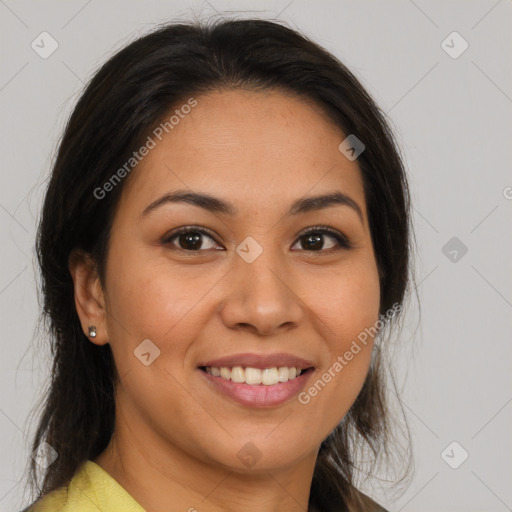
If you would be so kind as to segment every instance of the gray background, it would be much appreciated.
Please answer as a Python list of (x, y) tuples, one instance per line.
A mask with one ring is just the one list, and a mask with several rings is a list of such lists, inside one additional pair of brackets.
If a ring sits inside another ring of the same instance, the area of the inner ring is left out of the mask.
[[(511, 252), (512, 175), (510, 165), (512, 132), (511, 1), (303, 1), (122, 1), (28, 1), (0, 0), (1, 73), (0, 80), (1, 129), (0, 224), (1, 247), (0, 288), (1, 337), (2, 341), (0, 419), (0, 511), (18, 510), (27, 498), (22, 478), (30, 452), (28, 443), (33, 429), (28, 416), (49, 373), (47, 350), (35, 351), (38, 338), (34, 333), (38, 312), (33, 246), (36, 223), (49, 168), (66, 119), (85, 82), (111, 53), (160, 22), (221, 14), (283, 19), (324, 46), (351, 67), (390, 118), (407, 163), (412, 191), (417, 245), (416, 269), (421, 312), (420, 328), (416, 329), (419, 306), (413, 299), (396, 363), (403, 389), (401, 396), (413, 437), (416, 469), (410, 485), (400, 498), (368, 486), (368, 492), (394, 511), (512, 511), (512, 384), (511, 370), (512, 291)], [(45, 60), (30, 47), (43, 30), (49, 32), (60, 46)], [(463, 42), (452, 37), (440, 44), (455, 30), (470, 44), (466, 51), (454, 59), (444, 50), (459, 53)], [(463, 449), (470, 455), (456, 470), (462, 459)], [(458, 239), (443, 249), (452, 236)], [(443, 452), (454, 440), (459, 444)], [(469, 249), (463, 256), (461, 243)]]

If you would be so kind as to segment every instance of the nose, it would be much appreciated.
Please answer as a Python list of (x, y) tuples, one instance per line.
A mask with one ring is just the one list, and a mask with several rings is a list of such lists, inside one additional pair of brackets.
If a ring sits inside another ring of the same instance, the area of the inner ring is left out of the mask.
[(293, 290), (293, 283), (286, 271), (274, 256), (265, 250), (254, 262), (248, 263), (237, 256), (232, 270), (228, 275), (229, 281), (229, 292), (223, 303), (220, 314), (225, 325), (231, 329), (251, 331), (255, 334), (262, 336), (271, 336), (286, 330), (290, 330), (298, 326), (303, 315), (303, 307), (300, 299)]

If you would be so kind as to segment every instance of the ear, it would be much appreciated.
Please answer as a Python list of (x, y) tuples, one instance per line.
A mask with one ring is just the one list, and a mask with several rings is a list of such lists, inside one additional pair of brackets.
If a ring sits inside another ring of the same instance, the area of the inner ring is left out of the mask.
[[(104, 294), (93, 258), (82, 250), (74, 249), (70, 254), (68, 261), (68, 267), (74, 283), (74, 294), (76, 310), (79, 317), (83, 331), (90, 341), (98, 345), (103, 345), (108, 343), (109, 338), (107, 328), (107, 312)], [(96, 335), (94, 338), (89, 335), (89, 326), (96, 326)]]

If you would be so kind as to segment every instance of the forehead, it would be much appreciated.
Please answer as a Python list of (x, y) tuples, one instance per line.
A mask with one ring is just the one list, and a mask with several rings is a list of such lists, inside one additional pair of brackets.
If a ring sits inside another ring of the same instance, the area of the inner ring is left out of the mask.
[[(129, 207), (138, 207), (164, 193), (180, 188), (205, 191), (220, 197), (227, 197), (241, 205), (262, 207), (262, 203), (273, 204), (292, 201), (309, 193), (314, 194), (339, 190), (354, 197), (364, 211), (364, 195), (360, 171), (356, 161), (350, 161), (339, 151), (338, 146), (346, 136), (316, 105), (301, 98), (277, 91), (258, 92), (238, 90), (216, 91), (196, 97), (197, 105), (189, 111), (174, 117), (172, 128), (164, 131), (161, 140), (150, 133), (155, 145), (139, 163), (123, 191), (124, 201), (129, 200)], [(176, 105), (163, 120), (168, 120), (181, 105)]]

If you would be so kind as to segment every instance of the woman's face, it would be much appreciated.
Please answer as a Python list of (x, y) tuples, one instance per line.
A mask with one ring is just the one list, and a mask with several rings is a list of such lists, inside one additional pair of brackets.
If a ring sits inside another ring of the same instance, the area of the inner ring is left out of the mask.
[[(158, 141), (138, 165), (126, 183), (113, 221), (103, 294), (107, 313), (95, 343), (110, 342), (120, 378), (117, 387), (118, 424), (123, 422), (149, 453), (157, 445), (156, 455), (178, 451), (197, 460), (238, 471), (265, 470), (288, 467), (317, 452), (320, 444), (342, 419), (358, 395), (368, 370), (373, 340), (361, 344), (357, 336), (376, 322), (379, 312), (379, 279), (368, 223), (362, 180), (357, 161), (349, 161), (337, 147), (347, 137), (315, 108), (301, 100), (276, 92), (225, 91), (197, 97), (197, 105)], [(272, 385), (238, 383), (206, 372), (204, 366), (224, 367), (223, 375), (239, 380), (289, 378)], [(320, 200), (292, 208), (295, 203), (312, 197), (338, 194), (346, 196), (357, 206)], [(206, 195), (216, 200), (171, 201), (175, 192)], [(304, 371), (293, 380), (293, 371), (278, 368), (298, 367)], [(186, 226), (194, 226), (189, 235), (176, 234)], [(350, 249), (338, 241), (335, 234), (349, 241)], [(247, 373), (232, 367), (252, 367)], [(324, 226), (336, 233), (321, 233)], [(303, 234), (318, 225), (312, 235)], [(317, 392), (307, 392), (316, 383)]]

